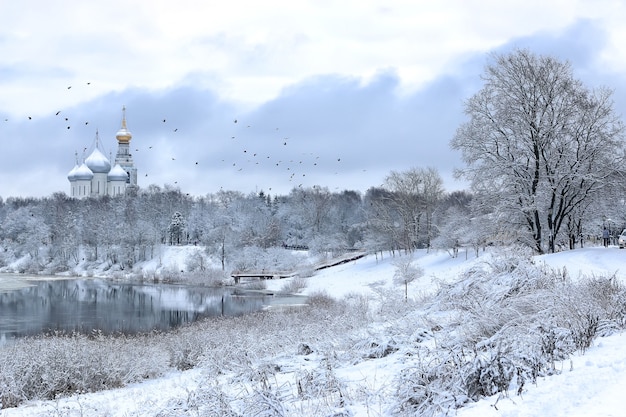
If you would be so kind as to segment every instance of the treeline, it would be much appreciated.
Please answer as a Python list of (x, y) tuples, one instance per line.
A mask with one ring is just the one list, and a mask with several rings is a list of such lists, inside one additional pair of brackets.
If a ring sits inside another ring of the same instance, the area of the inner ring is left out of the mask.
[(118, 266), (122, 269), (131, 268), (138, 262), (154, 258), (156, 249), (162, 244), (204, 246), (211, 257), (224, 269), (229, 268), (234, 254), (244, 248), (305, 247), (315, 252), (343, 252), (351, 250), (382, 251), (410, 251), (417, 248), (431, 247), (449, 221), (449, 215), (469, 214), (470, 194), (463, 192), (445, 193), (438, 173), (433, 169), (414, 169), (401, 173), (392, 172), (382, 187), (369, 189), (364, 195), (355, 191), (332, 192), (323, 187), (295, 188), (287, 195), (272, 195), (262, 192), (245, 195), (239, 192), (224, 191), (200, 197), (191, 196), (174, 187), (152, 185), (131, 196), (74, 199), (61, 192), (42, 198), (11, 197), (0, 201), (0, 268), (11, 261), (28, 256), (27, 270), (57, 272), (71, 269), (82, 261), (105, 263)]

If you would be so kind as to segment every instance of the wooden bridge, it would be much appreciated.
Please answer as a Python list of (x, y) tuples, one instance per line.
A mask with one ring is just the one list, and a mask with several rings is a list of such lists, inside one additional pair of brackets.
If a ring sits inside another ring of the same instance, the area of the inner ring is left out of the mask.
[[(237, 285), (242, 279), (259, 279), (263, 280), (268, 279), (280, 279), (293, 277), (299, 274), (297, 271), (285, 272), (272, 272), (264, 270), (260, 272), (249, 271), (241, 272), (234, 271), (231, 275), (234, 279)], [(312, 266), (312, 270), (316, 271), (347, 263), (367, 256), (365, 252), (355, 252)]]

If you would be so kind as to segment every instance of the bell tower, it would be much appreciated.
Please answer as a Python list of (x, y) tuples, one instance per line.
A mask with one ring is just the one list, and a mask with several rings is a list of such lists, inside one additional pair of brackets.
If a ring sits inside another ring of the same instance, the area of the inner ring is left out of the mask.
[(127, 190), (130, 187), (137, 187), (137, 170), (134, 164), (130, 150), (130, 142), (132, 138), (132, 134), (127, 128), (125, 110), (126, 112), (125, 105), (122, 109), (122, 118), (121, 127), (116, 136), (118, 143), (118, 148), (115, 160), (115, 164), (119, 164), (126, 172), (128, 176), (126, 183), (127, 185)]

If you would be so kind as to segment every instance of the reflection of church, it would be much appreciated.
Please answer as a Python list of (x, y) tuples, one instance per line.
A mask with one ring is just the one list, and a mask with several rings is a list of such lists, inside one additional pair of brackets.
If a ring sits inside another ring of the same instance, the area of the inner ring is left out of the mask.
[(94, 148), (90, 155), (80, 164), (77, 157), (76, 166), (67, 174), (71, 187), (70, 196), (77, 198), (94, 197), (108, 195), (113, 196), (125, 194), (129, 190), (137, 187), (137, 171), (130, 152), (130, 143), (132, 136), (126, 127), (125, 108), (123, 108), (122, 125), (116, 136), (118, 143), (118, 148), (113, 167), (102, 151), (97, 131)]

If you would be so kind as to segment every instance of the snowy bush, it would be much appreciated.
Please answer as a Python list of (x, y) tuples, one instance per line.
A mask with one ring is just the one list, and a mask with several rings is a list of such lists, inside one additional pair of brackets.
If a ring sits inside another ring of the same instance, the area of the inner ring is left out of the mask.
[(280, 292), (286, 294), (297, 294), (303, 291), (307, 286), (307, 279), (296, 276), (289, 279), (280, 287)]
[(394, 381), (395, 390), (395, 403), (391, 408), (392, 415), (409, 416), (438, 416), (448, 414), (450, 410), (461, 406), (468, 401), (468, 397), (464, 394), (463, 382), (460, 373), (460, 360), (457, 353), (450, 350), (439, 352), (434, 352), (422, 347), (416, 351), (417, 360), (401, 370)]
[(169, 365), (173, 368), (180, 370), (187, 370), (195, 368), (200, 362), (203, 357), (205, 350), (205, 336), (201, 334), (196, 334), (189, 332), (184, 332), (184, 337), (182, 337), (178, 330), (164, 336), (167, 346), (170, 358)]
[(356, 350), (362, 351), (365, 358), (374, 359), (386, 357), (395, 352), (399, 350), (399, 344), (392, 338), (384, 338), (386, 339), (372, 340), (363, 340), (358, 343), (355, 347)]
[(308, 304), (314, 307), (323, 307), (328, 308), (337, 304), (337, 301), (333, 298), (325, 291), (317, 291), (310, 294), (308, 298)]
[(464, 371), (464, 377), (465, 389), (469, 398), (473, 400), (477, 400), (483, 397), (491, 396), (497, 393), (507, 391), (516, 373), (515, 365), (512, 362), (503, 352), (497, 351), (490, 351), (483, 355), (477, 355), (472, 362), (470, 362)]
[(167, 283), (172, 282), (179, 282), (183, 279), (181, 275), (182, 273), (174, 264), (169, 266), (165, 267), (158, 271), (157, 278), (159, 282), (163, 282)]
[(533, 264), (526, 254), (516, 255), (509, 251), (469, 270), (457, 282), (442, 285), (439, 291), (428, 303), (427, 311), (444, 319), (435, 334), (438, 341), (436, 349), (426, 352), (418, 349), (412, 354), (414, 365), (400, 373), (397, 379), (397, 401), (394, 409), (397, 414), (432, 416), (443, 414), (469, 400), (474, 400), (500, 393), (505, 396), (513, 388), (518, 394), (523, 392), (525, 384), (535, 382), (538, 376), (559, 372), (555, 363), (567, 359), (573, 352), (586, 350), (601, 331), (608, 332), (617, 327), (624, 305), (624, 291), (610, 279), (600, 278), (582, 279), (577, 282), (571, 281), (565, 271), (552, 271)]
[(314, 276), (317, 272), (314, 266), (315, 265), (309, 264), (305, 264), (307, 265), (299, 266), (296, 273), (296, 276), (303, 278), (308, 278)]
[(215, 382), (213, 378), (205, 378), (198, 388), (189, 392), (187, 397), (182, 401), (174, 401), (167, 407), (159, 411), (155, 416), (159, 417), (205, 416), (238, 417), (242, 415), (235, 411), (231, 404), (235, 400), (224, 391), (224, 389)]
[(337, 377), (332, 365), (332, 361), (324, 360), (320, 364), (321, 366), (315, 369), (299, 371), (296, 375), (297, 394), (299, 398), (306, 400), (324, 398), (325, 402), (330, 402), (334, 406), (341, 407), (345, 406), (346, 388), (344, 383)]
[(77, 334), (70, 335), (57, 335), (23, 339), (12, 342), (0, 350), (0, 402), (4, 408), (16, 406), (28, 399), (54, 399), (58, 397), (77, 393), (92, 392), (120, 387), (132, 382), (161, 375), (168, 369), (165, 351), (146, 343), (143, 337), (107, 337), (97, 334), (91, 337)]
[(168, 278), (168, 282), (175, 283), (183, 283), (189, 285), (196, 285), (214, 287), (219, 287), (227, 284), (233, 279), (220, 269), (211, 267), (208, 267), (203, 270), (198, 270), (176, 274), (170, 274)]
[(204, 253), (198, 250), (190, 254), (185, 261), (186, 271), (191, 272), (195, 272), (199, 271), (202, 272), (206, 270), (210, 263)]

